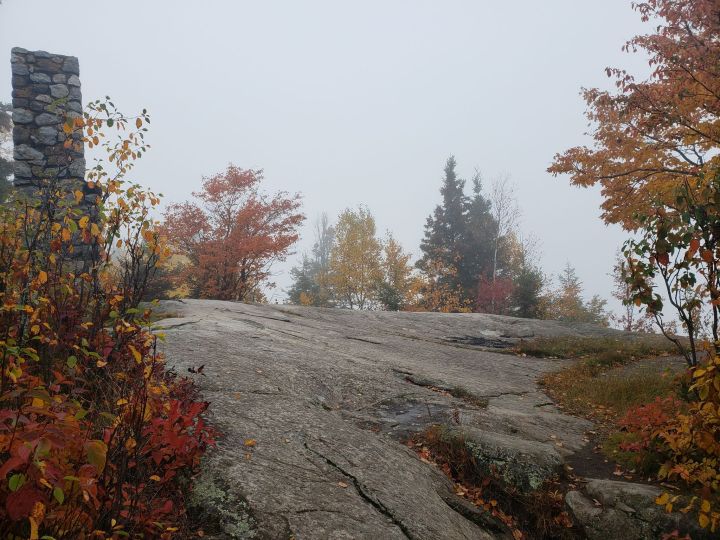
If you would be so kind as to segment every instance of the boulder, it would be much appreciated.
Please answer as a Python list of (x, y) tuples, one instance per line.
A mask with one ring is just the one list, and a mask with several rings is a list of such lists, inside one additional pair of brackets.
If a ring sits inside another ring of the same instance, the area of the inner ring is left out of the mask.
[(565, 498), (565, 502), (576, 524), (582, 529), (589, 540), (607, 540), (611, 539), (636, 540), (654, 540), (676, 530), (680, 532), (680, 537), (688, 533), (693, 540), (711, 539), (713, 535), (707, 530), (700, 528), (692, 512), (685, 514), (677, 512), (666, 513), (663, 507), (657, 505), (654, 500), (663, 492), (658, 487), (641, 484), (599, 479), (590, 479), (585, 487), (585, 495), (579, 491), (570, 491)]

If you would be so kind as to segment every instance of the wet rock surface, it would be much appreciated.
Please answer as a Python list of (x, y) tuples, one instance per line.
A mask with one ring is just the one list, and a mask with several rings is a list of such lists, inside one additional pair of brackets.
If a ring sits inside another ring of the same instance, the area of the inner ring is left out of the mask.
[[(195, 376), (205, 399), (211, 401), (211, 419), (224, 435), (204, 466), (197, 499), (208, 501), (209, 538), (349, 538), (474, 539), (506, 537), (503, 531), (477, 515), (453, 494), (449, 480), (431, 465), (421, 462), (401, 440), (436, 423), (466, 430), (479, 442), (500, 452), (508, 464), (518, 463), (519, 469), (508, 468), (508, 475), (534, 485), (537, 475), (554, 469), (562, 458), (582, 447), (584, 432), (592, 427), (587, 421), (560, 413), (534, 382), (545, 371), (561, 368), (565, 361), (522, 357), (498, 352), (524, 338), (565, 335), (607, 336), (615, 331), (594, 327), (475, 314), (365, 312), (286, 306), (264, 306), (214, 301), (187, 300), (162, 303), (161, 309), (175, 316), (160, 321), (168, 336), (164, 348), (169, 364), (182, 373), (204, 364), (203, 376)], [(533, 464), (534, 469), (523, 468), (522, 462)]]

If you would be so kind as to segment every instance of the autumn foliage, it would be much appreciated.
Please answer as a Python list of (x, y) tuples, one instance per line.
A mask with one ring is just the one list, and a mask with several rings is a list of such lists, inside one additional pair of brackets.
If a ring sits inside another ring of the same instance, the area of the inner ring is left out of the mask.
[(617, 93), (588, 88), (584, 93), (588, 108), (587, 116), (594, 126), (592, 147), (576, 147), (556, 156), (550, 171), (555, 174), (569, 173), (574, 184), (582, 186), (600, 184), (605, 198), (603, 208), (606, 221), (623, 223), (628, 229), (637, 226), (636, 216), (655, 206), (658, 201), (673, 207), (677, 188), (686, 182), (694, 187), (703, 181), (703, 176), (716, 170), (720, 161), (716, 148), (720, 143), (719, 127), (720, 101), (720, 23), (718, 2), (714, 0), (651, 0), (634, 4), (644, 21), (652, 20), (656, 33), (634, 37), (623, 47), (627, 52), (644, 51), (649, 56), (652, 73), (648, 79), (640, 80), (623, 70), (608, 67), (607, 74), (615, 80)]
[[(146, 113), (131, 120), (119, 114), (109, 102), (94, 102), (85, 116), (67, 121), (65, 132), (82, 132), (86, 144), (104, 148), (108, 157), (88, 172), (88, 181), (67, 197), (67, 186), (52, 178), (40, 184), (37, 197), (14, 200), (0, 208), (0, 537), (5, 538), (72, 538), (167, 537), (184, 524), (183, 493), (206, 446), (213, 443), (213, 433), (201, 418), (208, 404), (195, 399), (192, 384), (167, 370), (156, 343), (162, 336), (151, 331), (148, 311), (137, 307), (144, 285), (169, 254), (150, 214), (159, 197), (124, 179), (136, 160), (146, 149), (143, 137), (149, 118)], [(110, 125), (118, 129), (118, 141), (108, 142), (105, 134)]]
[[(624, 450), (655, 453), (661, 465), (658, 472), (661, 479), (676, 481), (695, 491), (696, 496), (684, 511), (696, 508), (700, 525), (716, 531), (720, 518), (718, 509), (720, 482), (720, 374), (720, 277), (717, 266), (720, 260), (720, 68), (720, 4), (715, 0), (648, 0), (632, 4), (645, 22), (652, 22), (654, 32), (631, 39), (623, 48), (629, 52), (643, 51), (649, 58), (652, 73), (642, 81), (621, 69), (607, 68), (607, 75), (615, 80), (616, 91), (584, 90), (592, 131), (593, 145), (572, 148), (556, 156), (549, 172), (569, 174), (574, 185), (602, 187), (604, 219), (638, 233), (626, 243), (624, 275), (626, 303), (642, 306), (685, 356), (693, 379), (686, 413), (675, 406), (674, 400), (659, 401), (630, 411), (622, 427), (635, 438), (627, 442)], [(662, 320), (663, 309), (669, 303), (687, 333), (687, 341), (671, 334)], [(671, 511), (678, 497), (665, 494), (657, 501)]]
[(173, 247), (189, 260), (182, 277), (187, 282), (192, 296), (225, 300), (254, 301), (262, 298), (261, 287), (270, 275), (270, 267), (273, 262), (285, 260), (291, 247), (298, 239), (297, 230), (305, 219), (300, 209), (300, 197), (282, 192), (270, 197), (260, 192), (259, 186), (263, 178), (262, 171), (247, 170), (231, 165), (224, 172), (205, 178), (201, 190), (192, 194), (198, 201), (171, 205), (166, 212), (164, 228)]

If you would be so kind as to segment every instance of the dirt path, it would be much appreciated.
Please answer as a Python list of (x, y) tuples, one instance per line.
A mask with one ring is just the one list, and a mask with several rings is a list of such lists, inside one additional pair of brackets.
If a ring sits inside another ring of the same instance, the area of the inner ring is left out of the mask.
[(508, 444), (540, 460), (566, 456), (582, 448), (589, 422), (560, 413), (535, 384), (540, 373), (558, 368), (563, 361), (519, 357), (501, 352), (520, 338), (560, 335), (605, 335), (614, 331), (590, 327), (477, 314), (449, 314), (364, 312), (284, 306), (259, 306), (225, 302), (190, 300), (164, 303), (164, 309), (179, 316), (161, 321), (168, 334), (165, 350), (170, 364), (187, 374), (187, 368), (204, 364), (204, 375), (196, 377), (205, 398), (211, 402), (212, 420), (225, 434), (210, 457), (197, 492), (206, 509), (206, 535), (221, 538), (393, 538), (434, 539), (491, 538), (499, 536), (454, 495), (445, 476), (424, 462), (399, 442), (409, 434), (436, 423), (465, 426), (501, 445)]

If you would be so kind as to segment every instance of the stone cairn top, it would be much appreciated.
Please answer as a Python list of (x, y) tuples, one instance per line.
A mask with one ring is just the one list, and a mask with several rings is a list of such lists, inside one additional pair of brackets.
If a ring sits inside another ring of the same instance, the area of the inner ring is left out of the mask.
[(54, 54), (43, 51), (31, 51), (21, 48), (13, 48), (11, 52), (14, 159), (14, 183), (17, 189), (30, 195), (46, 182), (57, 180), (61, 189), (70, 191), (84, 187), (85, 163), (83, 146), (80, 133), (72, 133), (75, 143), (68, 149), (64, 144), (67, 136), (62, 129), (66, 119), (80, 116), (83, 111), (79, 75), (79, 63), (76, 57)]

